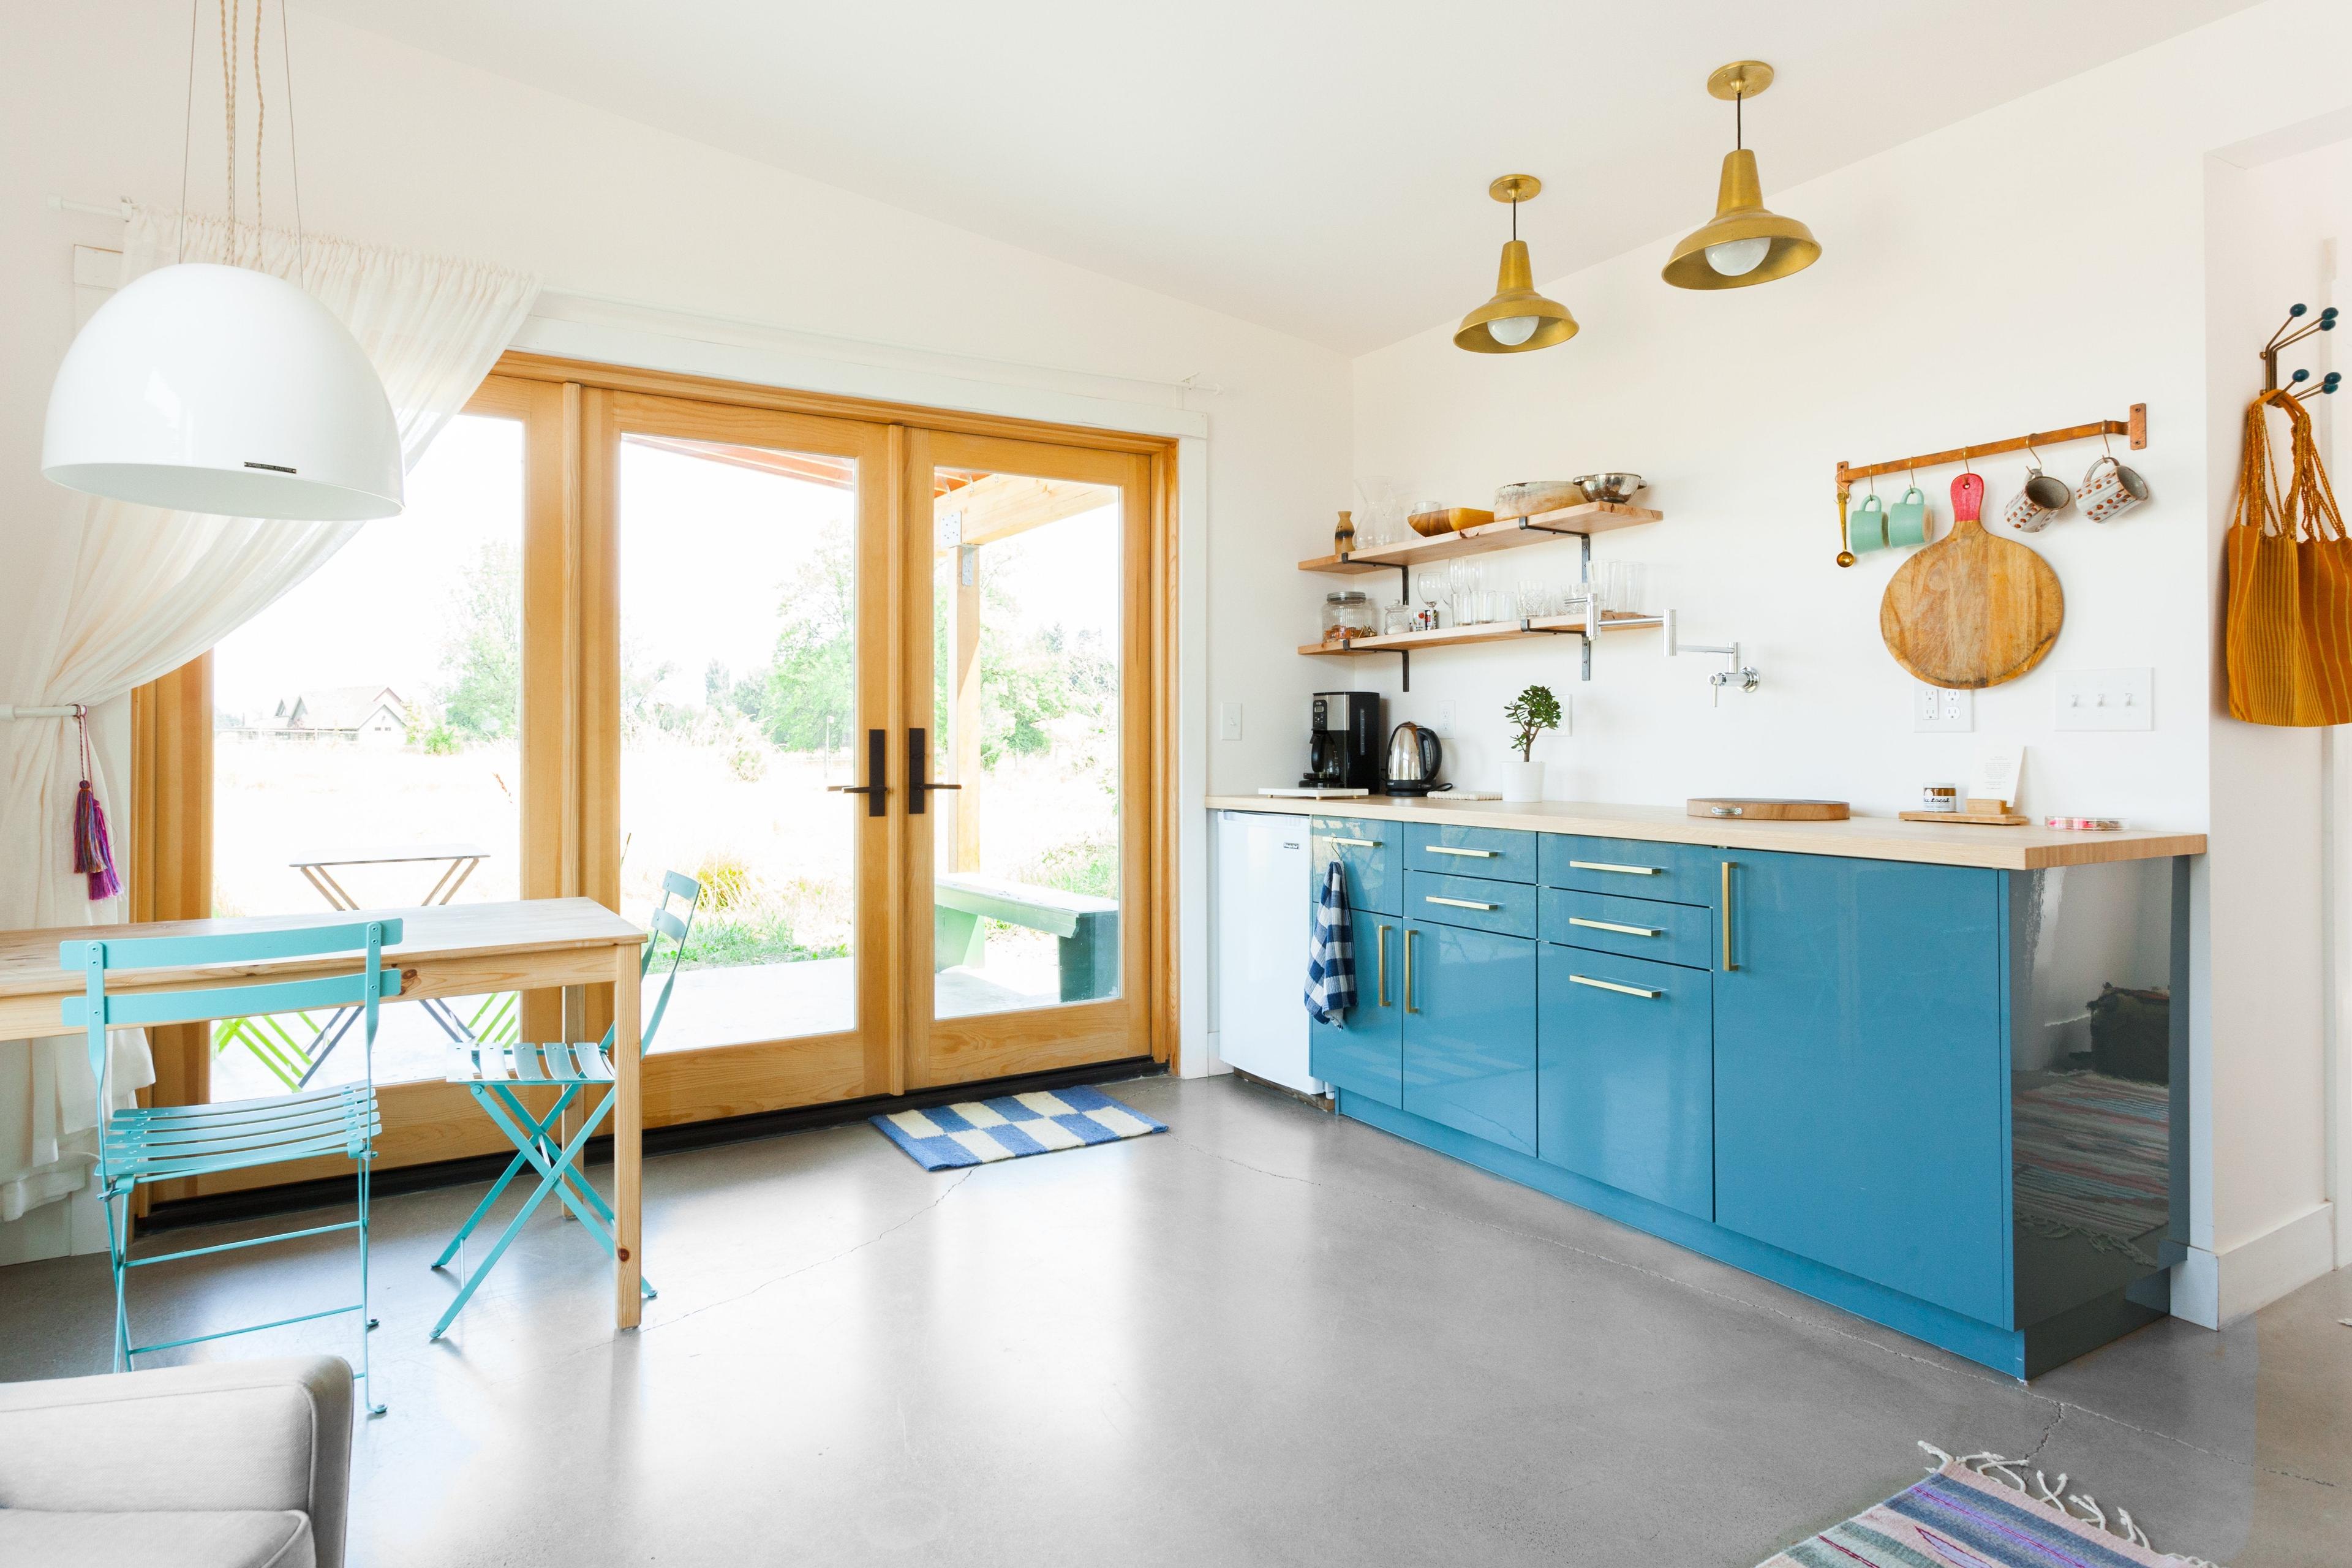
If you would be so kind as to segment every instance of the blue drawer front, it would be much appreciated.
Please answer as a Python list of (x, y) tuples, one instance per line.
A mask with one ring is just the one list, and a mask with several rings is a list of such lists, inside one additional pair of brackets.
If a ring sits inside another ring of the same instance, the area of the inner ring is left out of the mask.
[(1541, 848), (1541, 879), (1544, 885), (1612, 895), (1666, 900), (1711, 907), (1718, 895), (1715, 879), (1721, 858), (1716, 851), (1695, 846), (1545, 834)]
[(1526, 1155), (1537, 1152), (1536, 944), (1532, 940), (1414, 922), (1409, 928), (1411, 987), (1403, 1030), (1403, 1100), (1401, 1109)]
[(1538, 865), (1538, 835), (1523, 831), (1415, 823), (1406, 825), (1406, 868), (1526, 883), (1537, 882)]
[(1539, 954), (1538, 1157), (1550, 1163), (1705, 1220), (1714, 1218), (1712, 991), (1709, 974), (1690, 969), (1547, 943)]
[[(1352, 919), (1358, 1002), (1337, 1026), (1310, 1020), (1310, 1071), (1316, 1078), (1401, 1109), (1402, 930), (1394, 919), (1359, 910)], [(1304, 1006), (1304, 964), (1302, 961), (1300, 1006)]]
[(1352, 908), (1395, 915), (1402, 912), (1402, 889), (1400, 876), (1404, 825), (1380, 821), (1317, 817), (1312, 821), (1313, 894), (1318, 898), (1330, 862), (1336, 857), (1346, 868), (1350, 903)]
[(1627, 898), (1548, 887), (1541, 890), (1539, 934), (1548, 942), (1643, 960), (1702, 968), (1713, 967), (1714, 911), (1710, 909), (1652, 900)]
[(1406, 918), (1416, 926), (1424, 922), (1469, 927), (1501, 934), (1529, 938), (1536, 936), (1538, 889), (1531, 885), (1500, 882), (1468, 877), (1438, 875), (1412, 868), (1405, 876)]

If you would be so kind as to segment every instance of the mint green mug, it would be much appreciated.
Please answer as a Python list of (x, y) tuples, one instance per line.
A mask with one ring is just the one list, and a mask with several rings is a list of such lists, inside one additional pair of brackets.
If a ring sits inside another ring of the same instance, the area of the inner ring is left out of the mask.
[(1886, 542), (1890, 547), (1905, 547), (1925, 544), (1927, 534), (1927, 507), (1924, 493), (1915, 485), (1906, 489), (1903, 497), (1887, 511)]
[(1849, 549), (1857, 555), (1888, 547), (1887, 518), (1881, 499), (1874, 492), (1866, 496), (1861, 504), (1850, 513), (1848, 526)]

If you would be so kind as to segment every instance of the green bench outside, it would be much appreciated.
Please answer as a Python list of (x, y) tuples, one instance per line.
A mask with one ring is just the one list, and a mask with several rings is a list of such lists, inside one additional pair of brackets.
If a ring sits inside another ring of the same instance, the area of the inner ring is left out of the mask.
[(1060, 1001), (1074, 1002), (1114, 996), (1118, 985), (1118, 905), (1115, 900), (969, 873), (941, 873), (935, 878), (935, 970), (960, 965), (981, 967), (984, 957), (984, 918), (1047, 932), (1059, 939)]

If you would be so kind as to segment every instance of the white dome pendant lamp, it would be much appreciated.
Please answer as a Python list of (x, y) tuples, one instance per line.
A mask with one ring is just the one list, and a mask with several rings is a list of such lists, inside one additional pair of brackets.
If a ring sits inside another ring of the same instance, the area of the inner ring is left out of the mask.
[[(259, 519), (345, 522), (397, 515), (404, 508), (403, 466), (397, 425), (381, 380), (360, 344), (324, 305), (294, 282), (247, 267), (180, 261), (148, 273), (116, 292), (79, 331), (52, 383), (41, 462), (45, 477), (70, 489), (170, 510)], [(233, 67), (224, 71), (229, 130), (229, 218), (236, 233), (236, 86)], [(233, 12), (223, 11), (224, 59), (236, 60)], [(295, 195), (297, 258), (301, 256), (298, 173)], [(257, 4), (253, 43), (258, 60), (262, 8)], [(193, 80), (196, 4), (192, 0), (191, 77)]]

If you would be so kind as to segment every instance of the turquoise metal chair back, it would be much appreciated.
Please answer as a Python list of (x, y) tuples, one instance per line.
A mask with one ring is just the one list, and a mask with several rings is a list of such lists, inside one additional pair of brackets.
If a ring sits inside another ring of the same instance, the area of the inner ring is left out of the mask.
[[(670, 941), (666, 973), (653, 1007), (641, 1030), (641, 1053), (651, 1048), (673, 990), (702, 889), (698, 880), (670, 870), (663, 874), (661, 893), (650, 919), (650, 935), (641, 956), (641, 982), (650, 975), (665, 937)], [(608, 1054), (615, 1040), (614, 1026), (609, 1026), (601, 1043)], [(673, 900), (684, 900), (683, 915), (673, 911)]]
[[(86, 1030), (100, 1131), (99, 1165), (114, 1277), (116, 1367), (126, 1371), (136, 1355), (351, 1312), (362, 1319), (359, 1381), (369, 1383), (367, 1256), (370, 1166), (380, 1122), (373, 1082), (373, 1048), (381, 1001), (400, 994), (400, 970), (383, 965), (382, 950), (403, 940), (403, 921), (388, 919), (205, 936), (76, 939), (60, 942), (60, 966), (85, 975), (83, 994), (63, 999), (60, 1015), (66, 1027)], [(363, 1082), (265, 1100), (115, 1110), (108, 1030), (331, 1007), (357, 1007), (363, 1013)], [(344, 1230), (357, 1232), (360, 1301), (257, 1324), (145, 1345), (131, 1343), (125, 1287), (131, 1268)], [(130, 1196), (139, 1184), (341, 1153), (357, 1162), (357, 1219), (135, 1259), (130, 1256)], [(110, 992), (109, 981), (142, 972), (175, 971), (199, 982), (207, 967), (355, 954), (357, 968), (294, 980)], [(372, 1415), (383, 1412), (368, 1390), (364, 1401)]]
[[(109, 1028), (140, 1027), (335, 1006), (359, 1005), (364, 1009), (365, 1077), (372, 1089), (372, 1052), (380, 1000), (399, 994), (399, 970), (383, 968), (380, 951), (403, 940), (404, 921), (397, 919), (209, 936), (69, 940), (60, 943), (60, 966), (85, 973), (85, 994), (64, 1000), (61, 1019), (68, 1028), (87, 1028), (89, 1058), (98, 1094), (101, 1135), (111, 1110)], [(353, 952), (364, 953), (362, 968), (347, 974), (252, 984), (108, 994), (104, 984), (109, 973), (184, 968)]]

